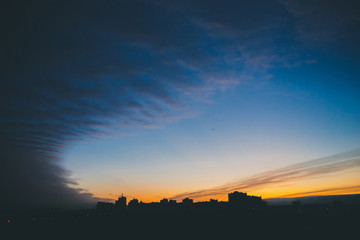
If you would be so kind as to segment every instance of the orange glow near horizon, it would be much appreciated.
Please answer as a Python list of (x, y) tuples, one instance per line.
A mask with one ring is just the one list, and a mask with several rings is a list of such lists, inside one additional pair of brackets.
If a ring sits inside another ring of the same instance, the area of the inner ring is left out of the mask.
[[(106, 188), (102, 187), (101, 183), (97, 183), (92, 190), (96, 197), (115, 201), (122, 192), (129, 200), (135, 198), (144, 202), (157, 202), (164, 198), (173, 199), (179, 201), (187, 197), (197, 201), (209, 201), (209, 199), (216, 199), (220, 201), (227, 201), (227, 193), (236, 191), (248, 193), (250, 195), (260, 196), (264, 199), (273, 198), (287, 198), (311, 196), (336, 195), (343, 194), (356, 194), (360, 193), (360, 156), (358, 152), (350, 152), (344, 154), (331, 156), (331, 157), (295, 164), (285, 167), (252, 175), (221, 185), (216, 186), (206, 185), (202, 178), (190, 182), (183, 182), (176, 184), (169, 184), (169, 181), (160, 181), (154, 182), (150, 179), (145, 179), (131, 185), (123, 186), (116, 184), (107, 184)], [(121, 190), (120, 194), (118, 191), (119, 187)], [(118, 188), (116, 191), (113, 186)]]
[[(252, 192), (248, 192), (247, 191), (248, 195), (260, 196), (264, 199), (281, 198), (292, 198), (299, 197), (316, 196), (339, 195), (345, 195), (360, 194), (360, 186), (355, 186), (351, 187), (347, 187), (336, 189), (319, 189), (312, 192), (311, 191), (305, 192), (298, 191), (286, 192), (277, 192), (262, 194), (256, 191)], [(229, 196), (225, 195), (220, 195), (214, 196), (207, 198), (201, 198), (193, 199), (197, 202), (208, 201), (211, 199), (215, 199), (219, 201), (227, 201)], [(140, 198), (135, 196), (133, 197), (128, 197), (128, 201), (134, 198), (138, 199), (143, 202), (147, 203), (154, 202), (158, 202), (163, 198), (148, 197), (144, 197)], [(115, 202), (118, 198), (111, 198), (105, 195), (95, 195), (97, 198), (110, 200), (111, 202)]]
[[(260, 196), (264, 199), (275, 198), (287, 198), (311, 196), (338, 195), (360, 194), (360, 185), (357, 184), (360, 182), (360, 176), (357, 170), (355, 172), (353, 169), (342, 174), (335, 175), (331, 174), (317, 178), (301, 180), (279, 184), (270, 184), (258, 189), (247, 189), (249, 190), (239, 189), (238, 191), (246, 192), (250, 195)], [(163, 198), (171, 199), (175, 192), (158, 191), (160, 192), (154, 191), (151, 195), (149, 190), (147, 193), (132, 193), (131, 195), (123, 194), (130, 200), (135, 198), (145, 202), (158, 202)], [(227, 193), (220, 193), (209, 196), (193, 198), (196, 201), (208, 201), (211, 199), (216, 199), (220, 201), (227, 201)], [(99, 194), (94, 196), (96, 197), (106, 199), (110, 199), (113, 201), (117, 200), (118, 196), (102, 194)], [(179, 202), (182, 199), (175, 199)]]

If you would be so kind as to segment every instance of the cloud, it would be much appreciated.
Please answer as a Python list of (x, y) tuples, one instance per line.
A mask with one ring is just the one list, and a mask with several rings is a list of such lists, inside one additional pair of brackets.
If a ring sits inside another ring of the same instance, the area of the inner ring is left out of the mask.
[(360, 8), (360, 4), (359, 1), (353, 0), (340, 1), (332, 0), (307, 0), (303, 1), (285, 0), (278, 0), (289, 12), (293, 16), (293, 20), (297, 34), (302, 40), (320, 44), (321, 45), (325, 45), (332, 44), (333, 48), (335, 43), (342, 45), (342, 51), (347, 50), (359, 52), (358, 42), (360, 38), (360, 34), (355, 30), (359, 27), (360, 19), (358, 12)]
[[(193, 115), (192, 102), (209, 103), (215, 91), (224, 91), (255, 76), (259, 79), (267, 75), (274, 57), (270, 58), (262, 56), (269, 53), (271, 44), (269, 40), (263, 41), (257, 37), (266, 29), (279, 30), (279, 25), (268, 23), (276, 14), (268, 14), (266, 8), (258, 8), (250, 2), (239, 4), (235, 1), (229, 1), (229, 5), (212, 1), (206, 2), (206, 9), (203, 1), (108, 1), (104, 3), (97, 1), (42, 1), (17, 3), (13, 2), (4, 3), (2, 9), (2, 21), (0, 97), (1, 187), (3, 204), (17, 206), (65, 206), (94, 203), (97, 199), (80, 189), (76, 189), (76, 182), (71, 177), (71, 173), (61, 166), (61, 152), (71, 142), (92, 139), (106, 135), (118, 134), (128, 128), (161, 126), (164, 122), (170, 122)], [(264, 44), (260, 52), (256, 46)], [(255, 12), (251, 14), (245, 14), (250, 9)]]
[(171, 1), (124, 0), (120, 1), (67, 1), (3, 2), (1, 8), (0, 85), (0, 155), (2, 167), (1, 188), (5, 204), (26, 204), (21, 200), (26, 198), (29, 205), (40, 203), (57, 206), (83, 202), (88, 203), (97, 201), (88, 194), (76, 188), (69, 172), (61, 166), (61, 154), (66, 146), (72, 142), (98, 138), (102, 136), (119, 134), (129, 128), (154, 127), (194, 115), (193, 103), (211, 103), (213, 95), (219, 91), (226, 91), (241, 83), (268, 81), (274, 68), (291, 66), (293, 61), (299, 62), (298, 56), (286, 53), (294, 47), (291, 34), (292, 26), (287, 23), (290, 18), (288, 9), (276, 1)]
[[(360, 150), (356, 150), (327, 157), (301, 163), (282, 168), (276, 170), (268, 171), (245, 178), (216, 187), (192, 192), (181, 193), (171, 197), (173, 199), (177, 199), (179, 200), (187, 197), (192, 198), (198, 198), (220, 196), (226, 195), (227, 193), (235, 191), (243, 191), (245, 192), (264, 189), (266, 188), (280, 185), (284, 183), (290, 183), (298, 180), (302, 180), (342, 171), (356, 167), (360, 167)], [(301, 193), (293, 194), (299, 196)], [(329, 188), (327, 191), (332, 192)], [(319, 190), (319, 194), (323, 191)], [(305, 193), (310, 194), (311, 192)]]
[(297, 193), (293, 194), (290, 194), (279, 196), (279, 198), (284, 198), (299, 197), (303, 196), (320, 195), (336, 195), (351, 192), (360, 192), (360, 187), (359, 185), (357, 186), (345, 186), (329, 188), (320, 189), (312, 191), (302, 192)]

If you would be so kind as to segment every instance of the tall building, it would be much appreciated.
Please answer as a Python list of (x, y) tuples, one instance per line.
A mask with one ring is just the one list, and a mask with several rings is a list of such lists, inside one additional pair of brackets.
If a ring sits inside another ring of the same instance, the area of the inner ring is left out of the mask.
[(115, 203), (116, 208), (119, 209), (125, 210), (127, 205), (127, 202), (126, 197), (122, 196), (124, 195), (122, 194)]

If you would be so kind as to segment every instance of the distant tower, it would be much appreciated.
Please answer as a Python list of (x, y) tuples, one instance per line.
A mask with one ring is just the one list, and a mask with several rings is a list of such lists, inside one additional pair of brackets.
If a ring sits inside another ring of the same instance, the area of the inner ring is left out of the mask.
[(125, 210), (127, 205), (127, 202), (126, 197), (122, 196), (124, 195), (122, 194), (115, 203), (116, 208), (118, 209)]

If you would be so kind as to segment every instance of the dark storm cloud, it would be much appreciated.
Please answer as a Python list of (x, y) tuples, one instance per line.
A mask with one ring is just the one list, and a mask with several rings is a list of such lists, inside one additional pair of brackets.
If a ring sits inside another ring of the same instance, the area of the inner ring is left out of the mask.
[[(16, 207), (20, 208), (37, 207), (91, 207), (97, 199), (92, 197), (92, 194), (78, 188), (68, 187), (76, 185), (69, 177), (69, 172), (58, 166), (56, 157), (53, 155), (27, 148), (1, 141), (1, 160), (0, 164), (1, 168), (1, 192), (2, 190), (1, 202), (5, 204), (1, 208)], [(52, 147), (48, 145), (44, 145), (47, 151)]]
[(62, 150), (69, 142), (92, 138), (106, 134), (114, 134), (128, 127), (149, 127), (189, 116), (192, 102), (207, 102), (216, 91), (222, 91), (242, 82), (257, 80), (264, 81), (271, 76), (269, 69), (292, 66), (302, 62), (291, 54), (284, 54), (293, 45), (291, 14), (283, 4), (275, 1), (146, 1), (129, 0), (125, 1), (12, 1), (1, 3), (1, 55), (0, 102), (1, 177), (1, 188), (6, 203), (22, 204), (25, 195), (30, 206), (36, 203), (54, 205), (95, 201), (90, 195), (74, 188), (68, 172), (59, 165)]
[[(192, 198), (197, 198), (218, 196), (222, 196), (234, 191), (240, 191), (247, 192), (274, 186), (278, 186), (282, 184), (288, 184), (298, 180), (302, 180), (342, 171), (349, 169), (360, 167), (360, 149), (327, 157), (310, 161), (292, 165), (287, 167), (265, 172), (229, 183), (218, 187), (180, 194), (173, 196), (172, 199), (182, 199), (187, 197)], [(328, 192), (334, 191), (347, 190), (352, 188), (348, 186), (343, 188), (327, 189)], [(304, 193), (304, 194), (317, 193), (316, 191)], [(326, 190), (319, 190), (318, 193), (322, 193)], [(357, 189), (359, 187), (355, 186), (351, 189)]]

